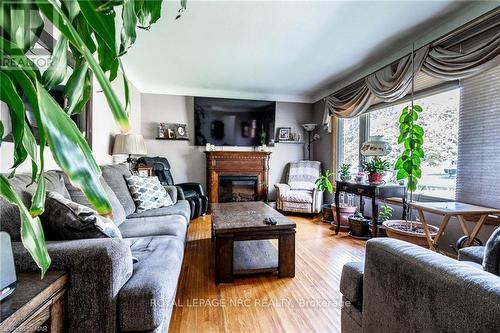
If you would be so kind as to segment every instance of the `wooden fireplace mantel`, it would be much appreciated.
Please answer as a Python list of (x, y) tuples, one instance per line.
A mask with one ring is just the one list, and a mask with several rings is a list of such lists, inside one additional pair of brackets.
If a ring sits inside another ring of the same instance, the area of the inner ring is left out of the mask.
[(268, 179), (270, 152), (240, 151), (206, 151), (207, 168), (207, 190), (210, 203), (217, 203), (219, 195), (219, 176), (258, 176), (258, 200), (263, 200), (267, 197), (268, 189)]

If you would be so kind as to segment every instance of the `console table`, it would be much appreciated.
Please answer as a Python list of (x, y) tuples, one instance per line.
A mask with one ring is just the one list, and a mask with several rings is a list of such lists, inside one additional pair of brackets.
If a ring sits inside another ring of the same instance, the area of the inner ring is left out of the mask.
[(336, 207), (335, 212), (335, 217), (336, 223), (335, 234), (338, 234), (340, 230), (340, 212), (339, 208), (340, 206), (339, 197), (341, 192), (351, 193), (359, 196), (360, 202), (360, 211), (363, 215), (364, 209), (364, 197), (371, 198), (372, 204), (372, 237), (377, 237), (378, 233), (378, 226), (377, 222), (378, 218), (378, 199), (397, 198), (402, 198), (403, 210), (402, 219), (406, 220), (406, 186), (395, 184), (372, 185), (367, 183), (359, 183), (336, 181), (335, 203)]
[(68, 282), (68, 275), (61, 271), (48, 271), (42, 280), (40, 277), (40, 272), (22, 273), (18, 273), (17, 278), (17, 286), (13, 293), (1, 302), (0, 307), (1, 313), (0, 332), (65, 332), (65, 308), (66, 290)]

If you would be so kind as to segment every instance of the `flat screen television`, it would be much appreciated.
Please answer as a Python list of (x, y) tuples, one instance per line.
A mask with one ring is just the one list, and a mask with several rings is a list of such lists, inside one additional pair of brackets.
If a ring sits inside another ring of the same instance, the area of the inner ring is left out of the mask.
[(266, 101), (233, 99), (200, 97), (194, 97), (194, 104), (195, 128), (195, 145), (200, 145), (204, 146), (208, 143), (218, 146), (258, 146), (264, 143), (269, 146), (274, 146), (275, 120), (275, 116), (276, 102)]

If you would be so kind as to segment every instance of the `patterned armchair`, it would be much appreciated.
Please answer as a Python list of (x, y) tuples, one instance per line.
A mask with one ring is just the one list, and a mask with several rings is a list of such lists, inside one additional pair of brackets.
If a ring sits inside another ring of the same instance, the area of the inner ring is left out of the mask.
[(321, 173), (321, 163), (317, 161), (299, 161), (289, 163), (286, 173), (286, 184), (275, 184), (275, 188), (277, 193), (277, 210), (284, 211), (306, 213), (317, 213), (321, 212), (323, 200), (323, 193), (317, 190), (314, 183)]

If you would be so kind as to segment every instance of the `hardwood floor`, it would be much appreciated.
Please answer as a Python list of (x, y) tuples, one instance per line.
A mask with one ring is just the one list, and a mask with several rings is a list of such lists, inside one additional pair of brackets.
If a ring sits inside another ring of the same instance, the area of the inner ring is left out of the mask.
[(360, 260), (364, 257), (365, 242), (352, 239), (345, 232), (335, 236), (329, 225), (323, 223), (318, 219), (288, 216), (297, 223), (296, 246), (296, 278), (278, 279), (276, 275), (255, 275), (237, 278), (234, 283), (215, 285), (214, 280), (212, 242), (210, 238), (210, 216), (205, 216), (191, 222), (185, 256), (177, 293), (176, 304), (170, 325), (170, 332), (291, 332), (340, 332), (340, 309), (341, 295), (339, 291), (339, 284), (343, 263)]

